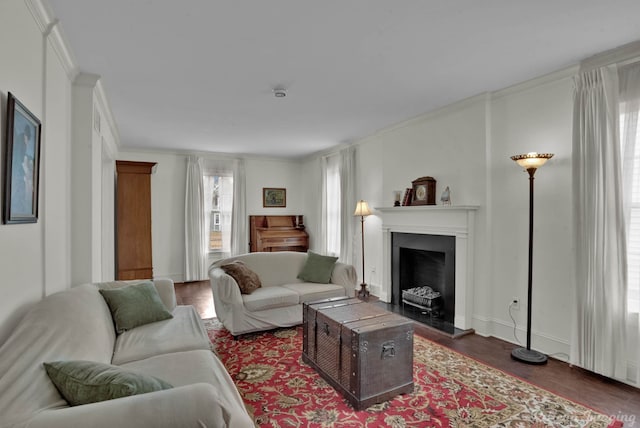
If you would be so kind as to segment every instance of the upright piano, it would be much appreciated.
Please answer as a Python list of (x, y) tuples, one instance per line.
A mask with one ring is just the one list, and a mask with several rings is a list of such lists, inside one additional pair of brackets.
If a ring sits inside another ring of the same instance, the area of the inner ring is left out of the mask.
[(302, 252), (306, 252), (309, 246), (308, 235), (305, 231), (301, 215), (289, 215), (267, 216), (253, 215), (255, 216), (249, 216), (250, 230), (249, 252), (256, 252), (297, 251)]

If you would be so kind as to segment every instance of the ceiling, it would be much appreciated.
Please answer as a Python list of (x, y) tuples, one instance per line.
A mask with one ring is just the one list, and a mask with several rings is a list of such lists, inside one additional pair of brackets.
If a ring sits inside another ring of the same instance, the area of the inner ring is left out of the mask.
[[(573, 65), (592, 55), (640, 39), (640, 2), (636, 0), (540, 0), (536, 1), (514, 0), (179, 0), (48, 0), (54, 16), (58, 18), (81, 71), (100, 75), (118, 127), (122, 148), (200, 151), (278, 157), (299, 157), (363, 138), (391, 125), (480, 93), (499, 89)], [(273, 88), (285, 88), (287, 97), (275, 98)]]

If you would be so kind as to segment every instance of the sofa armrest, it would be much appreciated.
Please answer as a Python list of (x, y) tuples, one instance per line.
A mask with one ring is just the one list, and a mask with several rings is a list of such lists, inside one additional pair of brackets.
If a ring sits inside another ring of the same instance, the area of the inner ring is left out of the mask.
[(341, 285), (345, 288), (347, 296), (351, 297), (355, 296), (355, 290), (357, 283), (357, 274), (353, 265), (343, 263), (339, 262), (336, 262), (331, 278), (331, 283), (338, 285)]
[(163, 302), (169, 311), (173, 311), (177, 305), (175, 290), (175, 286), (173, 280), (168, 278), (155, 278), (153, 282)]
[(253, 422), (241, 404), (231, 405), (225, 398), (220, 396), (212, 384), (198, 383), (150, 393), (66, 408), (50, 409), (39, 413), (27, 424), (31, 428), (64, 428), (85, 427), (104, 428), (147, 427), (162, 428), (185, 427), (223, 427), (236, 428), (254, 427)]
[(209, 272), (210, 280), (214, 300), (214, 304), (218, 298), (218, 303), (223, 303), (229, 305), (242, 305), (243, 302), (239, 286), (238, 285), (234, 278), (229, 275), (222, 269), (214, 266)]

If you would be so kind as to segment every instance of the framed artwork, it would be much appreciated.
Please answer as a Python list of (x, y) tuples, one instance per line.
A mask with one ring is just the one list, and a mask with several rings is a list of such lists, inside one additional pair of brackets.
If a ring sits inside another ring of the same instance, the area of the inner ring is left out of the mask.
[(286, 207), (286, 188), (263, 188), (263, 207)]
[(41, 135), (41, 121), (27, 109), (27, 108), (9, 92), (7, 106), (6, 139), (4, 178), (4, 195), (3, 220), (4, 224), (27, 223), (37, 223), (38, 211), (39, 168)]

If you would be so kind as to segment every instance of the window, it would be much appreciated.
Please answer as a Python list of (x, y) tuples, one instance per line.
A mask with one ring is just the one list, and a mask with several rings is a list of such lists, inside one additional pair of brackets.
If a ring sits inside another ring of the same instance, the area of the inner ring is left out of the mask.
[(231, 220), (233, 204), (233, 177), (230, 175), (204, 175), (204, 186), (205, 202), (204, 206), (205, 214), (205, 229), (207, 232), (208, 249), (210, 253), (226, 253), (230, 252), (230, 242)]
[[(628, 296), (627, 300), (628, 312), (640, 313), (640, 151), (637, 146), (640, 142), (640, 127), (637, 118), (639, 112), (624, 113), (625, 108), (621, 108), (622, 113), (620, 117), (620, 132), (621, 150), (623, 162), (623, 176), (625, 173), (624, 168), (632, 168), (630, 175), (631, 186), (630, 194), (625, 194), (623, 198), (628, 198), (627, 202), (630, 206), (630, 213), (627, 217), (627, 256)], [(625, 154), (626, 144), (631, 144), (633, 153)]]

